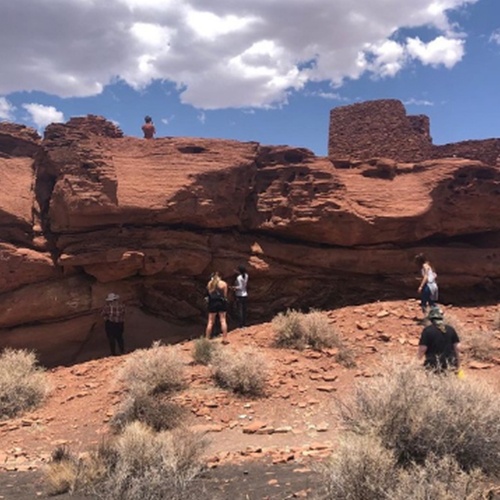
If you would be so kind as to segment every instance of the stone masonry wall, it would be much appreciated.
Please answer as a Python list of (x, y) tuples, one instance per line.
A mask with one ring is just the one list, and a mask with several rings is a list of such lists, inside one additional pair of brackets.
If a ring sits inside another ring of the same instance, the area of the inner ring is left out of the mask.
[(331, 159), (365, 160), (378, 157), (383, 157), (403, 162), (410, 162), (451, 157), (458, 157), (481, 161), (488, 165), (498, 165), (500, 161), (500, 139), (472, 140), (442, 145), (432, 145), (429, 118), (424, 115), (407, 115), (403, 104), (398, 100), (374, 100), (331, 109), (330, 116), (328, 154)]
[(500, 164), (500, 139), (494, 139), (478, 140), (471, 140), (432, 147), (432, 158), (458, 157), (478, 160), (488, 165), (494, 166)]
[(335, 158), (367, 159), (375, 157), (385, 157), (400, 161), (416, 161), (428, 158), (431, 152), (432, 142), (429, 132), (429, 119), (422, 115), (411, 117), (407, 116), (403, 104), (398, 100), (376, 100), (331, 109), (330, 118), (329, 141), (328, 156)]

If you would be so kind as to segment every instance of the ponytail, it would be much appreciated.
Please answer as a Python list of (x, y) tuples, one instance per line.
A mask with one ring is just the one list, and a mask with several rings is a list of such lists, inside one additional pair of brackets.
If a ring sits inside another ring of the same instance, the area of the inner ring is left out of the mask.
[(213, 273), (207, 286), (207, 288), (210, 293), (214, 292), (217, 288), (220, 281), (220, 275), (219, 277), (218, 273)]

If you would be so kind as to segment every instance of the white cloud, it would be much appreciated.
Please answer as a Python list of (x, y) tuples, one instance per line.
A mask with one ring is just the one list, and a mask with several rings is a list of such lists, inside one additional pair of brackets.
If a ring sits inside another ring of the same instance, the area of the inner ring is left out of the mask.
[(500, 45), (500, 29), (498, 29), (493, 32), (492, 32), (490, 36), (489, 41), (497, 44)]
[(65, 121), (63, 113), (59, 111), (53, 106), (46, 106), (41, 104), (35, 103), (26, 103), (21, 106), (30, 114), (32, 122), (36, 124), (39, 129), (43, 128), (52, 123)]
[(204, 112), (200, 112), (197, 117), (198, 121), (202, 124), (205, 124), (206, 120), (206, 114)]
[[(121, 80), (140, 90), (156, 79), (174, 82), (180, 91), (182, 102), (203, 109), (230, 107), (268, 107), (286, 103), (290, 91), (303, 89), (308, 81), (326, 81), (337, 87), (347, 78), (355, 79), (367, 72), (379, 77), (392, 77), (416, 60), (426, 65), (452, 67), (464, 57), (464, 38), (449, 20), (449, 12), (479, 0), (335, 0), (220, 0), (209, 2), (198, 0), (109, 0), (105, 2), (90, 0), (17, 0), (3, 3), (0, 21), (0, 59), (9, 70), (0, 73), (0, 94), (7, 95), (12, 92), (37, 90), (64, 97), (97, 95), (109, 83)], [(405, 41), (396, 41), (391, 38), (404, 27), (409, 28), (426, 27), (426, 33), (435, 33), (427, 39), (412, 38)]]
[(406, 106), (410, 105), (421, 106), (434, 106), (434, 102), (423, 99), (410, 98), (402, 102)]
[(13, 113), (15, 109), (15, 107), (4, 97), (0, 97), (0, 120), (5, 121), (13, 121), (14, 118)]
[(440, 36), (427, 43), (422, 42), (419, 38), (411, 38), (407, 39), (407, 49), (410, 56), (421, 61), (425, 65), (437, 66), (441, 64), (448, 68), (452, 67), (461, 60), (464, 54), (464, 40), (460, 39), (451, 39), (443, 36)]

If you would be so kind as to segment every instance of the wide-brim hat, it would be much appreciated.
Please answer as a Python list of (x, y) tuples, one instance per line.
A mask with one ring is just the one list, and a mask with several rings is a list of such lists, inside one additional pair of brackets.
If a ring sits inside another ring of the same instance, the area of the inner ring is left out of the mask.
[(428, 319), (433, 320), (443, 320), (443, 312), (438, 308), (432, 308), (429, 313), (428, 315)]
[(109, 293), (107, 297), (106, 296), (106, 301), (111, 301), (118, 300), (120, 298), (118, 294), (113, 293)]

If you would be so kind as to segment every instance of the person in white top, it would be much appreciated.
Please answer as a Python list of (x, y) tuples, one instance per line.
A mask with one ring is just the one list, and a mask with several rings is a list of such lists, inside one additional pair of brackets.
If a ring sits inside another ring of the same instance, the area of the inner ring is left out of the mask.
[(421, 306), (424, 316), (427, 312), (427, 305), (431, 308), (435, 306), (438, 300), (438, 294), (437, 275), (432, 265), (422, 252), (415, 257), (415, 262), (420, 266), (422, 278), (418, 290), (421, 297)]
[(236, 305), (237, 309), (238, 323), (239, 328), (246, 327), (247, 313), (248, 289), (247, 291), (249, 277), (245, 267), (246, 266), (240, 265), (237, 270), (238, 275), (237, 275), (233, 289), (235, 293)]

